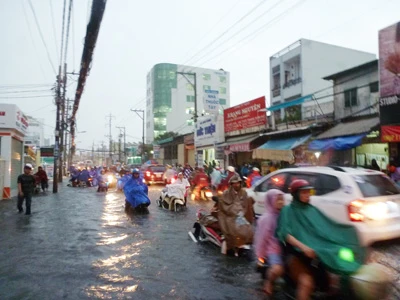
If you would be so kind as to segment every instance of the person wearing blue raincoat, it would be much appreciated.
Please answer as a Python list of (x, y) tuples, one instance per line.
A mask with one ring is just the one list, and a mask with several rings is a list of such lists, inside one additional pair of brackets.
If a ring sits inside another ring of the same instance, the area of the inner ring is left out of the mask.
[(126, 208), (130, 207), (135, 208), (139, 206), (143, 206), (145, 207), (149, 206), (151, 202), (148, 196), (148, 186), (143, 182), (143, 178), (140, 175), (139, 169), (135, 168), (132, 172), (132, 177), (127, 181), (123, 187), (123, 189), (126, 199)]

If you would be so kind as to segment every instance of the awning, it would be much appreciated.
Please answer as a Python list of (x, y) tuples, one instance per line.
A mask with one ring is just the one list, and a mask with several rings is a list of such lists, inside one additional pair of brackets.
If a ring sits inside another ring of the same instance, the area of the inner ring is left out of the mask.
[(380, 122), (378, 117), (373, 117), (350, 122), (341, 123), (319, 135), (316, 140), (312, 141), (309, 145), (309, 150), (320, 150), (322, 151), (330, 149), (337, 150), (345, 150), (354, 148), (362, 144), (362, 140), (370, 131), (379, 126)]
[(293, 149), (305, 143), (311, 136), (310, 134), (301, 136), (283, 139), (271, 140), (267, 142), (258, 148), (253, 151), (253, 159), (265, 159), (283, 161), (287, 161), (291, 163), (294, 162), (294, 158), (292, 149)]
[(271, 106), (266, 110), (270, 111), (274, 111), (289, 107), (296, 105), (301, 104), (306, 101), (310, 100), (312, 97), (312, 95), (307, 95), (291, 101), (286, 102)]
[(379, 117), (375, 117), (371, 118), (363, 119), (359, 120), (345, 123), (340, 123), (328, 130), (317, 136), (317, 139), (324, 139), (336, 137), (348, 136), (357, 135), (361, 134), (368, 133), (375, 127), (376, 127), (380, 124)]
[(231, 138), (227, 138), (226, 142), (219, 146), (229, 146), (229, 151), (232, 152), (249, 152), (252, 150), (251, 147), (251, 142), (260, 137), (259, 133), (255, 134)]
[(365, 134), (350, 136), (346, 136), (328, 139), (320, 139), (312, 141), (309, 145), (309, 149), (311, 150), (315, 150), (324, 151), (329, 149), (338, 150), (345, 150), (354, 148), (361, 145), (362, 143), (362, 139), (366, 136), (366, 132)]

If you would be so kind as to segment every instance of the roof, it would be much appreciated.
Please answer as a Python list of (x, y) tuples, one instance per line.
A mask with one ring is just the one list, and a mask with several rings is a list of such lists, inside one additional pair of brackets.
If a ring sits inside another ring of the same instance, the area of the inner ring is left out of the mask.
[(341, 136), (345, 136), (361, 134), (370, 132), (373, 128), (378, 126), (380, 124), (379, 117), (374, 117), (370, 118), (362, 119), (355, 121), (343, 123), (340, 123), (328, 130), (324, 132), (316, 137), (318, 139), (324, 139), (336, 137)]
[(325, 80), (330, 80), (345, 76), (346, 75), (371, 67), (376, 66), (378, 69), (378, 59), (375, 59), (375, 60), (350, 68), (331, 75), (322, 78)]

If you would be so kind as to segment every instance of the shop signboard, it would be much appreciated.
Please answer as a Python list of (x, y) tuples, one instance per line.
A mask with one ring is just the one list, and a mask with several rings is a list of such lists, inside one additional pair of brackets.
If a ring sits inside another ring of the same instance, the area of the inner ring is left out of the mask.
[(222, 116), (208, 116), (204, 117), (200, 117), (196, 123), (195, 138), (195, 143), (196, 147), (204, 146), (209, 145), (214, 145), (215, 143), (219, 143), (224, 141), (224, 136), (222, 126), (223, 123)]
[(40, 150), (40, 156), (43, 157), (54, 157), (54, 148), (52, 147), (41, 147)]
[(264, 96), (244, 103), (224, 110), (224, 129), (225, 133), (243, 130), (255, 127), (264, 126), (267, 122), (267, 117), (265, 111), (259, 111), (266, 108), (265, 98)]
[(380, 92), (379, 106), (380, 112), (380, 122), (382, 131), (381, 140), (386, 142), (390, 141), (395, 142), (400, 142), (400, 128), (393, 128), (396, 127), (400, 127), (400, 45), (400, 22), (392, 25), (379, 31), (379, 70)]
[(219, 91), (217, 90), (205, 90), (204, 93), (204, 100), (203, 98), (204, 109), (205, 111), (214, 114), (218, 114), (219, 110)]
[(0, 104), (0, 128), (15, 129), (21, 132), (21, 133), (26, 134), (29, 125), (27, 116), (23, 114), (23, 113), (16, 105), (12, 104)]
[(153, 145), (153, 157), (154, 159), (158, 159), (160, 156), (160, 145)]

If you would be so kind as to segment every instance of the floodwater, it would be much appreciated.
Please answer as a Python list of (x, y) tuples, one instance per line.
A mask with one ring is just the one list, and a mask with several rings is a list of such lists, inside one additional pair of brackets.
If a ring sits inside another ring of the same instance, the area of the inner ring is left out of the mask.
[[(216, 247), (210, 244), (195, 244), (187, 234), (192, 227), (197, 209), (211, 207), (212, 203), (200, 202), (196, 203), (189, 201), (187, 210), (180, 213), (171, 212), (157, 207), (155, 199), (159, 197), (162, 186), (151, 186), (149, 194), (152, 201), (149, 215), (128, 216), (124, 210), (124, 195), (116, 192), (96, 193), (96, 188), (72, 188), (63, 183), (57, 195), (49, 192), (34, 197), (32, 204), (32, 216), (17, 214), (16, 199), (0, 201), (0, 299), (263, 299), (267, 299), (261, 290), (262, 282), (259, 274), (255, 273), (255, 262), (244, 258), (228, 257), (221, 255)], [(377, 246), (373, 253), (374, 259), (390, 267), (396, 279), (393, 286), (400, 285), (398, 271), (400, 242), (393, 244), (385, 244)], [(398, 299), (399, 295), (394, 287), (392, 299)]]

